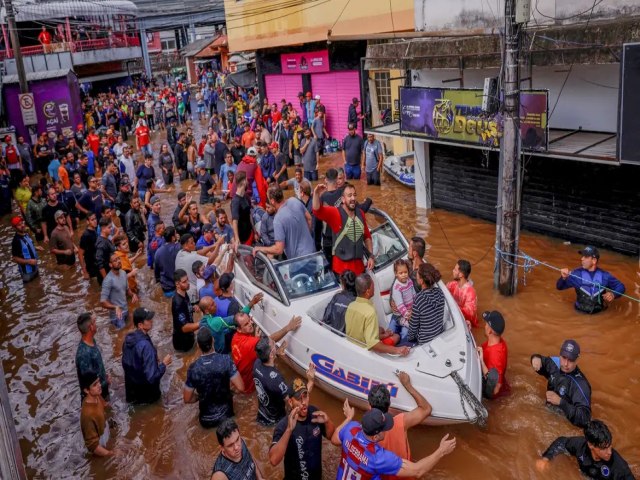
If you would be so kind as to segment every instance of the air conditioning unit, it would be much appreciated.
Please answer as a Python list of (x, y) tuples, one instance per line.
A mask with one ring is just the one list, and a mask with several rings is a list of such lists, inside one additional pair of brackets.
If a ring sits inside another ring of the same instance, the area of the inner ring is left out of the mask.
[(497, 77), (487, 77), (484, 81), (483, 95), (482, 100), (482, 111), (489, 113), (494, 113), (497, 111), (498, 101), (498, 81)]

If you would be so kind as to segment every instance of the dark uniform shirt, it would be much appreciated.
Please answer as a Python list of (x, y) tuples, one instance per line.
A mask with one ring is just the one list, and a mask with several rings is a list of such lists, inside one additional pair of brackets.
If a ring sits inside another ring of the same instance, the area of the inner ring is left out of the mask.
[(95, 229), (87, 229), (83, 232), (78, 246), (84, 251), (84, 259), (87, 271), (90, 277), (98, 277), (99, 271), (96, 261), (96, 244), (98, 235)]
[(242, 456), (239, 462), (235, 462), (229, 459), (222, 454), (219, 455), (216, 460), (213, 467), (212, 473), (221, 472), (225, 474), (229, 480), (256, 480), (256, 465), (243, 439), (242, 441)]
[(579, 427), (584, 428), (591, 419), (591, 388), (588, 381), (577, 366), (571, 373), (565, 374), (560, 370), (558, 357), (547, 357), (536, 354), (531, 357), (538, 357), (541, 359), (542, 365), (540, 369), (537, 373), (548, 379), (547, 391), (553, 391), (561, 397), (559, 408), (571, 423)]
[(193, 347), (195, 339), (193, 331), (186, 333), (182, 331), (182, 327), (193, 322), (193, 309), (187, 292), (184, 297), (177, 293), (172, 297), (173, 336), (173, 345), (175, 350), (182, 351), (189, 351)]
[(279, 421), (286, 416), (285, 399), (288, 395), (289, 391), (286, 382), (278, 370), (274, 367), (264, 365), (259, 358), (254, 362), (253, 376), (259, 403), (257, 418), (258, 423), (267, 426), (275, 425)]
[(606, 462), (603, 460), (595, 461), (592, 456), (586, 439), (583, 437), (560, 437), (555, 440), (543, 454), (543, 457), (550, 460), (560, 454), (568, 453), (576, 458), (581, 472), (590, 479), (599, 480), (635, 480), (626, 461), (613, 448), (610, 460)]

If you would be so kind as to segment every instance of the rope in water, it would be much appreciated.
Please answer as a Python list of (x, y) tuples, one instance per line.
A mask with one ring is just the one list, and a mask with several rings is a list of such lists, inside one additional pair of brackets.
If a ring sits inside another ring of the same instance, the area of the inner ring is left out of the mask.
[[(525, 286), (526, 284), (526, 275), (531, 272), (533, 268), (540, 265), (556, 271), (560, 273), (562, 269), (538, 259), (534, 258), (522, 251), (516, 254), (502, 251), (496, 245), (495, 250), (503, 261), (508, 264), (519, 268), (523, 268), (524, 275), (523, 277)], [(636, 302), (640, 304), (640, 299), (623, 293), (621, 294), (609, 288), (591, 280), (585, 280), (581, 277), (570, 272), (569, 276), (579, 279), (583, 282), (589, 283), (601, 289), (606, 290)], [(512, 261), (508, 258), (516, 259)], [(523, 263), (518, 263), (520, 259)]]

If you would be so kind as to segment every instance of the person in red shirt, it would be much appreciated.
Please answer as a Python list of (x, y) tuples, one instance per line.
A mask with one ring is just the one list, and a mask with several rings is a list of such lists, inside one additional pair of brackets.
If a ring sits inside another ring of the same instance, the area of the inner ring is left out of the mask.
[(6, 161), (7, 167), (9, 169), (12, 181), (15, 186), (22, 178), (23, 174), (23, 170), (19, 153), (17, 149), (12, 143), (12, 139), (10, 135), (6, 135), (4, 138), (5, 145), (3, 154)]
[(325, 184), (318, 184), (314, 191), (312, 206), (314, 215), (318, 220), (325, 221), (334, 234), (332, 268), (335, 273), (340, 275), (346, 270), (351, 270), (358, 276), (366, 270), (362, 259), (365, 251), (368, 255), (367, 269), (372, 270), (374, 266), (373, 241), (362, 210), (356, 206), (356, 187), (348, 183), (344, 187), (342, 197), (342, 205), (338, 207), (323, 205), (320, 197), (327, 188)]
[[(135, 130), (136, 142), (137, 147), (144, 154), (152, 155), (153, 154), (150, 142), (150, 133), (149, 129), (142, 118), (138, 122)], [(141, 116), (143, 115), (141, 112)]]
[(510, 393), (510, 387), (505, 376), (507, 368), (508, 352), (507, 344), (502, 338), (505, 327), (505, 322), (501, 313), (497, 311), (486, 311), (482, 315), (486, 323), (484, 329), (487, 340), (481, 346), (477, 348), (481, 361), (483, 376), (483, 397), (490, 399)]
[(50, 53), (51, 51), (51, 46), (52, 38), (51, 34), (47, 31), (46, 27), (43, 25), (40, 33), (38, 36), (38, 41), (42, 44), (44, 53)]
[(477, 309), (477, 297), (475, 289), (469, 279), (471, 271), (471, 264), (466, 260), (460, 259), (456, 264), (453, 271), (453, 280), (446, 285), (448, 289), (454, 298), (461, 310), (468, 325), (474, 328), (478, 326)]
[[(253, 370), (254, 364), (257, 359), (255, 347), (260, 339), (260, 332), (256, 327), (250, 315), (241, 311), (234, 316), (234, 320), (237, 330), (232, 339), (231, 344), (231, 355), (244, 383), (245, 387), (244, 393), (251, 393), (256, 390), (253, 378)], [(275, 342), (279, 342), (290, 332), (296, 331), (301, 325), (301, 316), (294, 316), (285, 327), (271, 335), (270, 338)]]
[(93, 152), (96, 158), (97, 158), (100, 144), (100, 138), (95, 132), (95, 128), (90, 126), (89, 130), (89, 134), (86, 139), (92, 152)]

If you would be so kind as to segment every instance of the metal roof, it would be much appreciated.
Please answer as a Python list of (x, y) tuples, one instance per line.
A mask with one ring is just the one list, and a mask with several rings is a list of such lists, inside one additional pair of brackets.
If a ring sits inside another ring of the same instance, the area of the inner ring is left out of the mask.
[[(68, 75), (71, 70), (67, 69), (60, 70), (42, 71), (27, 73), (27, 82), (63, 77)], [(2, 84), (11, 84), (19, 82), (18, 75), (7, 75), (2, 78)]]
[[(37, 2), (33, 0), (14, 0), (14, 6), (17, 22), (46, 20), (77, 16), (82, 17), (93, 17), (101, 15), (121, 15), (138, 16), (138, 8), (132, 1), (126, 0), (80, 0), (58, 1)], [(6, 23), (5, 16), (5, 8), (0, 9), (0, 23)]]
[(208, 38), (203, 38), (195, 41), (186, 45), (181, 51), (182, 55), (186, 57), (194, 56), (206, 47), (213, 41), (213, 37), (206, 37)]

